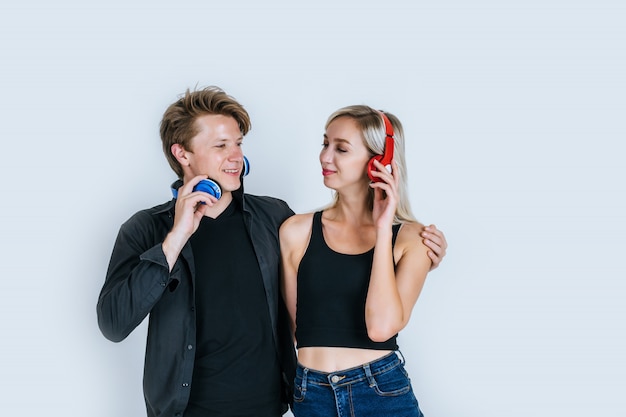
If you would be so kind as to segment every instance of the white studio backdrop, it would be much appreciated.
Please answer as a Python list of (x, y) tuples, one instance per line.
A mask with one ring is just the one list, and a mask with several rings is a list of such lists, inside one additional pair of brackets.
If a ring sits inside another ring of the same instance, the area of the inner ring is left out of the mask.
[(450, 246), (442, 266), (431, 273), (409, 324), (398, 339), (424, 413), (430, 417), (624, 416), (623, 395), (626, 390), (625, 328), (626, 172), (622, 147), (626, 134), (626, 6), (618, 0), (438, 1), (319, 1), (302, 4), (285, 1), (102, 2), (0, 1), (0, 108), (3, 192), (0, 221), (2, 283), (0, 289), (0, 401), (4, 414), (31, 416), (64, 414), (97, 417), (145, 415), (141, 383), (146, 323), (120, 344), (107, 341), (97, 329), (95, 306), (118, 227), (135, 211), (170, 199), (169, 184), (175, 179), (161, 152), (158, 127), (164, 109), (188, 88), (219, 85), (244, 104), (254, 123), (243, 147), (253, 169), (245, 181), (247, 192), (283, 197), (297, 213), (313, 210), (329, 201), (331, 193), (322, 186), (318, 159), (325, 118), (340, 106), (363, 103), (392, 112), (404, 122), (412, 206), (417, 217), (444, 230)]

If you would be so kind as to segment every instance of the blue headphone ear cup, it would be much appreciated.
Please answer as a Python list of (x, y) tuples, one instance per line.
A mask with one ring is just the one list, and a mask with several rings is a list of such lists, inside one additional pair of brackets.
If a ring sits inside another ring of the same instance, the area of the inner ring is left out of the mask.
[(217, 199), (221, 199), (222, 192), (221, 187), (215, 181), (208, 179), (201, 180), (194, 188), (194, 191), (200, 191), (205, 192), (213, 196)]
[(248, 175), (250, 170), (250, 166), (249, 161), (245, 155), (243, 157), (243, 165), (242, 176), (246, 176)]

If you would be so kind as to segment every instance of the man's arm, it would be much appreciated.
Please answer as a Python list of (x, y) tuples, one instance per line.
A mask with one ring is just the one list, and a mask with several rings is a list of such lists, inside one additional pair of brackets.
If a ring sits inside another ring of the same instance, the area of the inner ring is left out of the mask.
[(113, 341), (118, 342), (126, 338), (143, 320), (168, 288), (175, 289), (178, 268), (174, 268), (171, 273), (161, 245), (154, 233), (154, 227), (149, 213), (141, 212), (135, 215), (120, 228), (111, 257), (104, 284), (100, 293), (97, 305), (98, 324), (104, 336)]

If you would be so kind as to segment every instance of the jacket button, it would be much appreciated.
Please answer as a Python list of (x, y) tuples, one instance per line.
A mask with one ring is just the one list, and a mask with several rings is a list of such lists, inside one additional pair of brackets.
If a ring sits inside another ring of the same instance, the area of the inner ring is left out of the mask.
[(189, 387), (189, 384), (188, 383), (184, 383), (183, 382), (182, 387)]
[(193, 347), (190, 343), (187, 347), (188, 350), (192, 350), (193, 348)]

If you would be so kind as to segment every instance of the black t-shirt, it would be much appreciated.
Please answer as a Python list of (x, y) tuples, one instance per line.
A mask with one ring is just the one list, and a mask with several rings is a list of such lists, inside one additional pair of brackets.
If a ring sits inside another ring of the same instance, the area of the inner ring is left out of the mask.
[(253, 248), (244, 223), (243, 213), (237, 202), (233, 201), (223, 213), (215, 219), (204, 217), (191, 239), (196, 270), (195, 294), (197, 321), (197, 349), (189, 403), (184, 417), (281, 416), (280, 391), (280, 368), (273, 343), (271, 325), (263, 281)]

